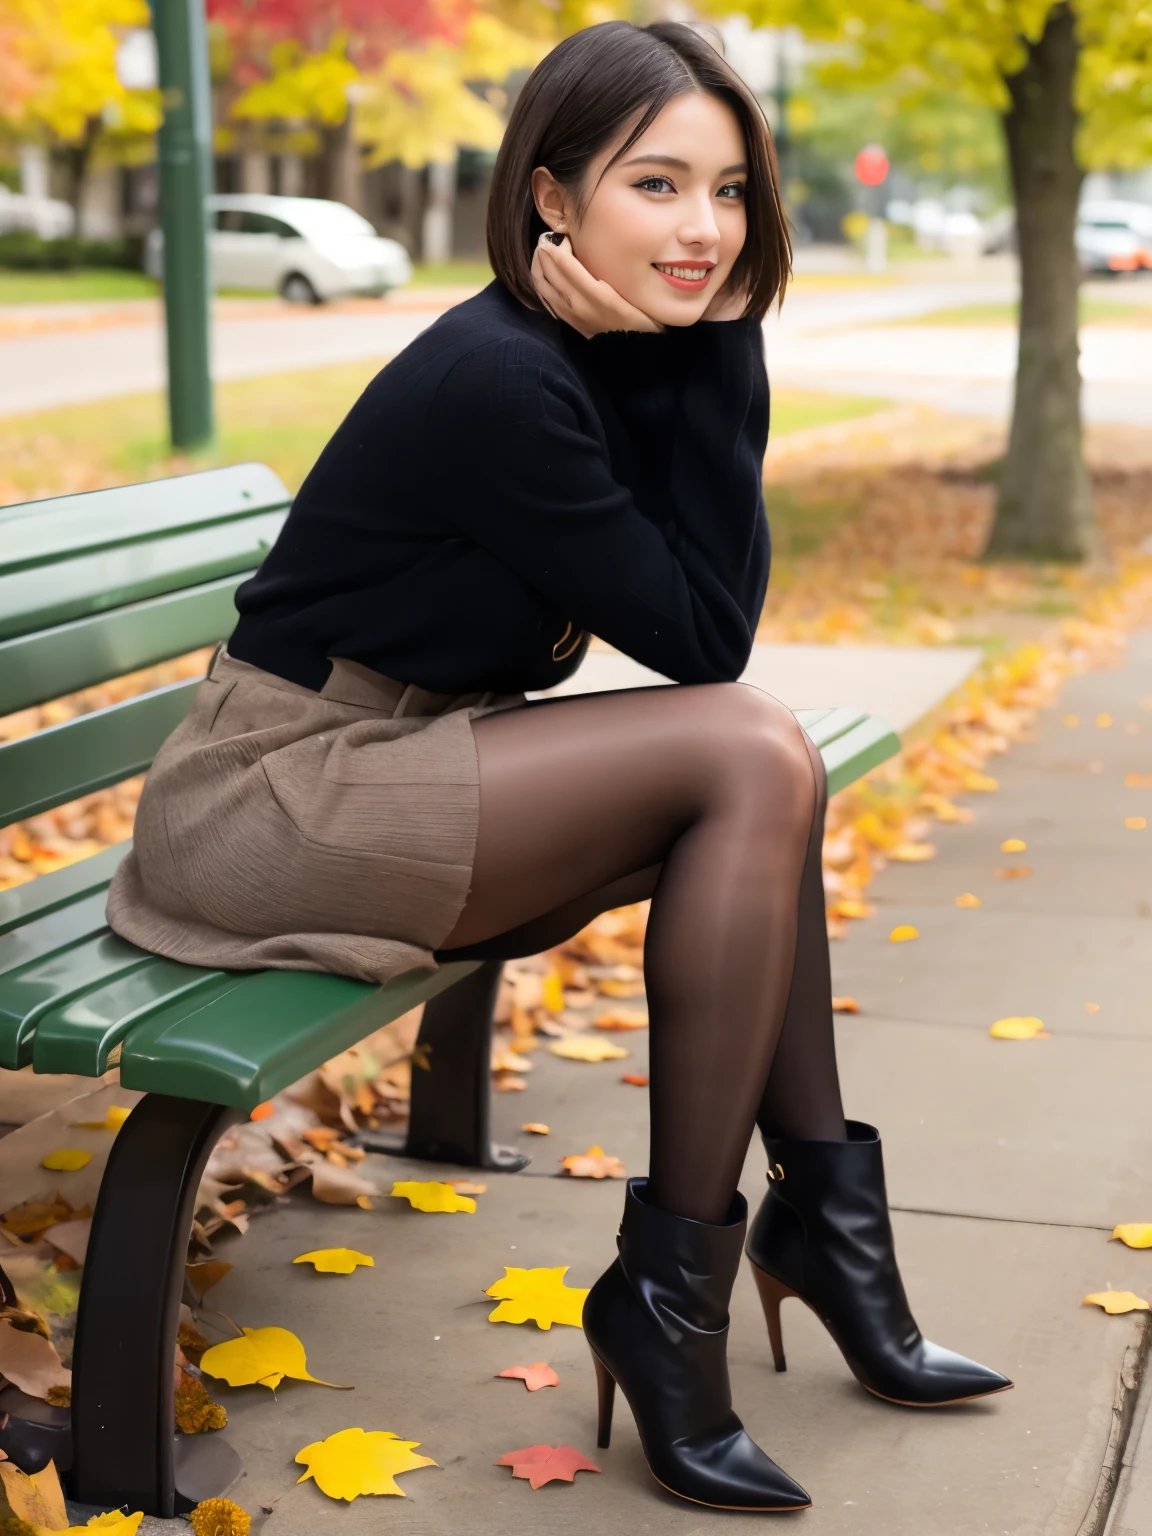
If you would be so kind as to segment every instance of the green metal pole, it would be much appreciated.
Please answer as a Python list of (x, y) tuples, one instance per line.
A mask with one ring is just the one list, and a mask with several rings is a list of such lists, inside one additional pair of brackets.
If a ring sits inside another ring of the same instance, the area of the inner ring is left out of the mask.
[(187, 452), (210, 447), (214, 434), (213, 404), (210, 365), (210, 301), (205, 200), (212, 188), (212, 133), (209, 67), (203, 0), (151, 0), (164, 113), (158, 146), (161, 224), (164, 240), (164, 288), (168, 365), (169, 421), (172, 447)]

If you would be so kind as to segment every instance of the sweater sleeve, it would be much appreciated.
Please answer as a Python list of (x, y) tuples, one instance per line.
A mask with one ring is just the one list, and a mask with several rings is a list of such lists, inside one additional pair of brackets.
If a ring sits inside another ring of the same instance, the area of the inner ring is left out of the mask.
[(739, 604), (754, 633), (760, 617), (768, 578), (770, 546), (762, 489), (764, 455), (768, 437), (769, 395), (760, 322), (750, 318), (726, 322), (704, 322), (652, 336), (642, 333), (613, 333), (593, 339), (590, 347), (622, 418), (651, 428), (654, 414), (662, 418), (656, 441), (664, 440), (671, 464), (667, 514), (662, 523), (669, 545), (687, 565), (708, 565)]
[[(629, 490), (614, 478), (601, 423), (575, 376), (558, 367), (549, 349), (527, 341), (503, 340), (474, 350), (456, 363), (437, 391), (431, 422), (450, 450), (438, 473), (455, 477), (445, 485), (446, 517), (466, 536), (493, 555), (580, 629), (591, 631), (630, 656), (679, 683), (735, 680), (747, 665), (767, 574), (767, 538), (759, 489), (760, 424), (748, 424), (749, 399), (741, 399), (740, 364), (727, 365), (726, 352), (715, 367), (674, 369), (686, 414), (672, 446), (675, 514), (663, 527), (639, 512)], [(753, 372), (748, 337), (693, 337), (703, 352), (737, 343), (747, 385)], [(709, 468), (728, 463), (734, 453), (744, 464), (742, 505), (734, 505), (731, 473), (717, 483)], [(653, 376), (629, 353), (638, 381)], [(689, 431), (686, 413), (701, 413)]]

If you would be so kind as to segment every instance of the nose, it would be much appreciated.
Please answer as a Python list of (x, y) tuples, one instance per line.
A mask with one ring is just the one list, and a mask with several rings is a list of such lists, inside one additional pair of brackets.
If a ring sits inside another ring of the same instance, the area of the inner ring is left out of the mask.
[(677, 233), (681, 243), (692, 246), (713, 247), (719, 243), (720, 233), (712, 204), (712, 196), (706, 188), (682, 200), (680, 206), (682, 217)]

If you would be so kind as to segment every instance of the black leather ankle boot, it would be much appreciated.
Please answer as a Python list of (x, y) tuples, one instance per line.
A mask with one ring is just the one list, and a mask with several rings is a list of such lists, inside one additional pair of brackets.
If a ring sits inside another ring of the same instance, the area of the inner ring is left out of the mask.
[(847, 1142), (811, 1142), (764, 1138), (769, 1160), (769, 1189), (751, 1229), (747, 1249), (763, 1305), (777, 1372), (786, 1370), (780, 1323), (780, 1302), (791, 1295), (806, 1302), (827, 1327), (859, 1382), (876, 1396), (907, 1406), (942, 1406), (1005, 1390), (1014, 1385), (1006, 1376), (924, 1339), (912, 1316), (897, 1265), (886, 1197), (881, 1144), (875, 1127), (849, 1120)]
[(729, 1300), (739, 1265), (745, 1230), (746, 1202), (737, 1194), (727, 1225), (711, 1225), (672, 1215), (646, 1202), (647, 1179), (628, 1180), (624, 1215), (618, 1238), (619, 1257), (592, 1288), (583, 1310), (583, 1327), (594, 1357), (599, 1393), (599, 1447), (608, 1446), (615, 1386), (618, 1382), (635, 1418), (647, 1463), (656, 1480), (675, 1495), (710, 1507), (755, 1511), (802, 1509), (810, 1505), (809, 1496), (750, 1439), (732, 1408), (726, 1357)]

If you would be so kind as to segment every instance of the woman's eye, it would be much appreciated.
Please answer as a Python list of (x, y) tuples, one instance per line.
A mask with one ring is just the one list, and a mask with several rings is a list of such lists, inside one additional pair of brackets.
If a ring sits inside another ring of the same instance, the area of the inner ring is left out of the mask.
[(635, 184), (638, 188), (648, 191), (660, 192), (666, 189), (676, 190), (669, 178), (661, 176), (650, 176), (642, 179)]
[(741, 182), (733, 182), (726, 185), (720, 189), (718, 196), (729, 199), (742, 199), (745, 194), (745, 184)]

